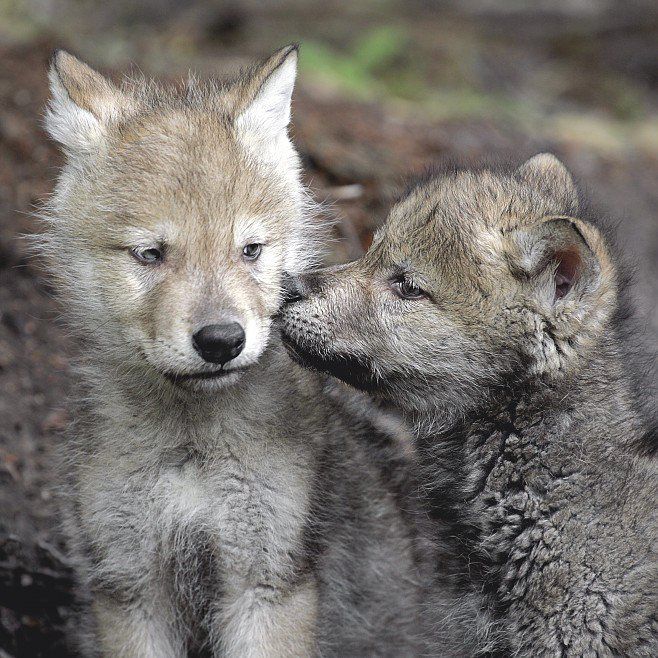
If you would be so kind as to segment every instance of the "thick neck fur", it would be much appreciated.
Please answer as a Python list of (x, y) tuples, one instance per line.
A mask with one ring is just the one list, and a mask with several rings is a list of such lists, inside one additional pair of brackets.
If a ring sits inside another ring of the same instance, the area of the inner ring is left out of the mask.
[(487, 393), (483, 406), (459, 418), (438, 409), (434, 415), (407, 416), (415, 430), (422, 458), (440, 464), (448, 457), (452, 462), (444, 465), (452, 472), (451, 481), (459, 480), (459, 494), (468, 497), (489, 490), (501, 490), (511, 485), (514, 479), (502, 480), (491, 476), (500, 455), (491, 454), (491, 464), (481, 460), (496, 444), (502, 449), (508, 444), (510, 436), (531, 437), (533, 443), (540, 451), (550, 450), (551, 463), (536, 459), (529, 450), (519, 454), (512, 470), (557, 475), (563, 470), (577, 469), (584, 459), (631, 455), (636, 452), (644, 427), (638, 405), (614, 342), (601, 343), (595, 354), (570, 378), (551, 384), (540, 382), (498, 388)]

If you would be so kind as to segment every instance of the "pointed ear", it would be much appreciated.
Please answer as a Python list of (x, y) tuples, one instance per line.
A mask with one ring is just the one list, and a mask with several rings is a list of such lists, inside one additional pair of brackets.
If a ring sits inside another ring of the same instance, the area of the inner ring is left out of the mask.
[(580, 219), (569, 217), (548, 217), (534, 225), (512, 231), (508, 237), (511, 242), (507, 254), (511, 272), (519, 280), (524, 307), (528, 309), (534, 319), (530, 325), (533, 336), (533, 349), (543, 372), (550, 369), (564, 371), (567, 359), (601, 335), (616, 306), (616, 272), (608, 250), (600, 233), (594, 226)]
[(72, 55), (63, 50), (56, 50), (50, 61), (49, 74), (51, 97), (45, 116), (45, 126), (50, 135), (65, 147), (70, 154), (96, 150), (105, 137), (108, 125), (122, 117), (133, 106), (133, 101), (129, 97), (106, 78)]
[(515, 172), (517, 176), (531, 185), (562, 202), (568, 213), (577, 214), (579, 205), (578, 190), (572, 176), (564, 164), (555, 156), (549, 153), (541, 153), (534, 156), (521, 165)]
[(290, 45), (281, 49), (253, 69), (249, 76), (241, 106), (236, 119), (236, 128), (258, 135), (264, 141), (274, 140), (285, 132), (290, 120), (292, 94), (296, 75), (298, 46)]

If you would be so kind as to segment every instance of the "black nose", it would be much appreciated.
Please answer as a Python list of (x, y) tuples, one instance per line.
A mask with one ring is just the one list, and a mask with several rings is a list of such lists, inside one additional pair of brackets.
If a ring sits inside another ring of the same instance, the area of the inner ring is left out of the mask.
[(242, 326), (236, 322), (222, 324), (214, 324), (205, 326), (195, 333), (192, 338), (193, 346), (205, 361), (212, 363), (225, 364), (240, 354), (244, 347), (245, 341), (245, 333)]
[(304, 299), (304, 295), (300, 278), (286, 273), (283, 278), (282, 284), (283, 294), (283, 303), (286, 304)]

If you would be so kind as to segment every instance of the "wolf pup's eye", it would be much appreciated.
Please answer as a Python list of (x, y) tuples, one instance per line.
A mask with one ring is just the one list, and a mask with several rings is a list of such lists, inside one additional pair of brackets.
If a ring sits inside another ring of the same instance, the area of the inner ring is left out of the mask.
[(417, 300), (426, 296), (426, 293), (419, 287), (410, 280), (406, 278), (403, 278), (393, 283), (393, 289), (397, 295), (403, 299), (410, 300)]
[(146, 265), (151, 265), (156, 264), (162, 261), (164, 256), (162, 248), (156, 247), (137, 247), (130, 250), (131, 255), (140, 263)]
[(258, 243), (252, 243), (244, 246), (242, 252), (245, 259), (250, 261), (254, 261), (260, 256), (262, 249), (262, 244)]

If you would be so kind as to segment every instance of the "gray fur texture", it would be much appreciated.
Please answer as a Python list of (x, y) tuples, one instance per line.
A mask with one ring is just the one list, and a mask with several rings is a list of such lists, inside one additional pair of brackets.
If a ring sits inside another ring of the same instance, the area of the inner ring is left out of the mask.
[[(280, 306), (283, 271), (300, 272), (316, 257), (318, 228), (309, 214), (309, 203), (299, 179), (299, 162), (287, 134), (297, 49), (288, 46), (229, 83), (189, 81), (171, 89), (143, 79), (117, 86), (66, 52), (56, 52), (50, 70), (52, 98), (46, 117), (47, 130), (62, 144), (67, 157), (45, 217), (48, 226), (39, 248), (48, 256), (68, 310), (69, 323), (82, 343), (73, 425), (67, 443), (65, 494), (71, 540), (92, 613), (84, 650), (90, 655), (168, 658), (196, 655), (247, 657), (331, 655), (413, 655), (423, 651), (418, 612), (424, 562), (412, 515), (402, 506), (405, 457), (393, 436), (327, 394), (319, 378), (292, 364), (272, 330), (272, 318)], [(221, 365), (204, 361), (191, 338), (201, 326), (226, 321), (240, 322), (246, 333), (241, 354)]]
[(625, 363), (618, 325), (618, 274), (604, 238), (580, 210), (578, 194), (568, 170), (553, 156), (541, 153), (512, 172), (459, 170), (427, 176), (394, 207), (367, 254), (355, 263), (301, 276), (283, 316), (284, 340), (298, 360), (374, 394), (383, 404), (398, 407), (414, 428), (425, 499), (445, 549), (437, 570), (438, 585), (448, 584), (472, 611), (476, 646), (472, 653), (529, 656), (658, 656), (656, 523), (657, 463), (642, 446), (647, 427)]

